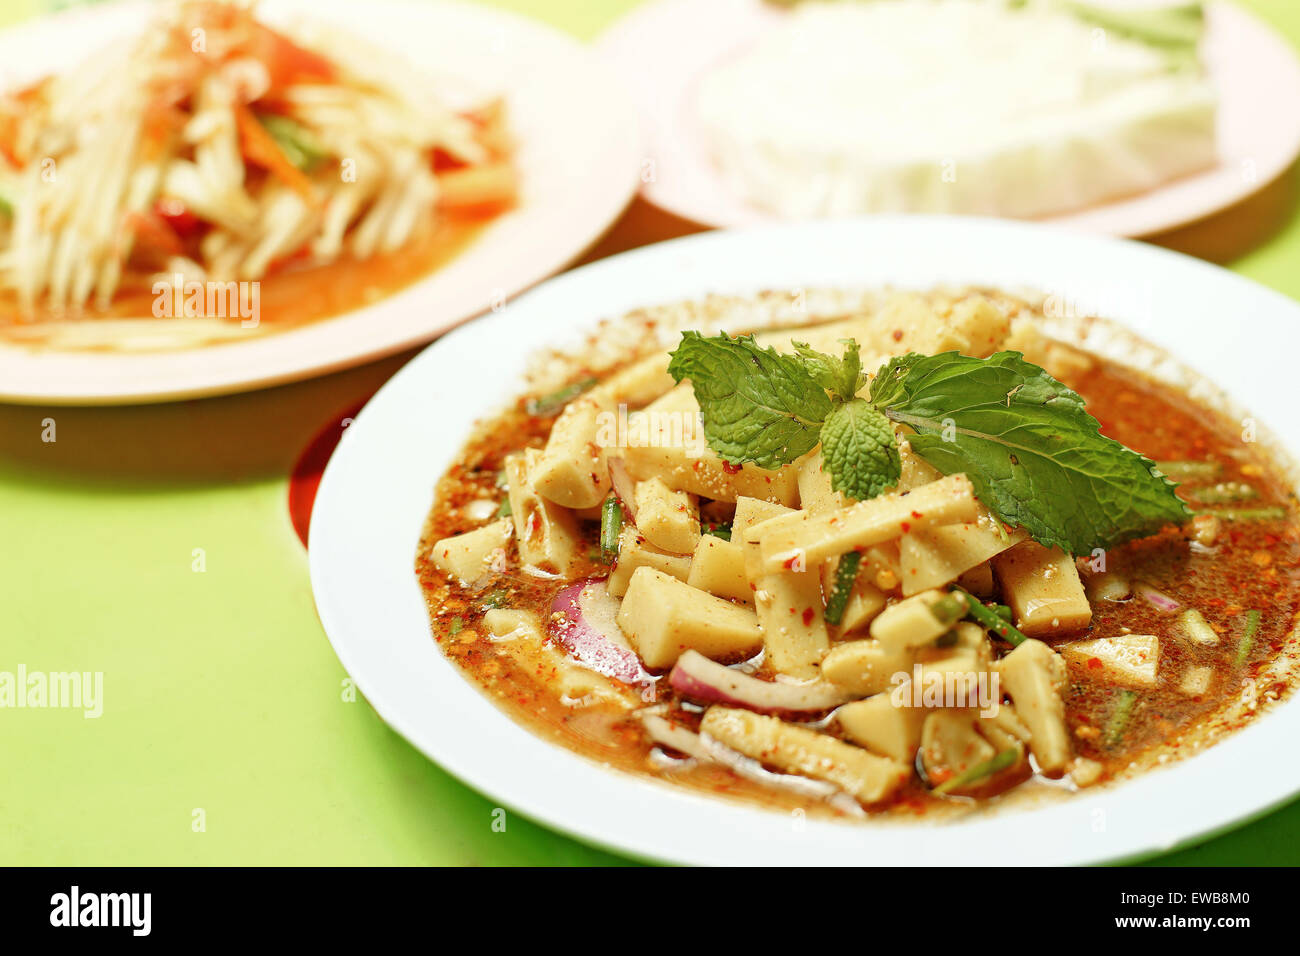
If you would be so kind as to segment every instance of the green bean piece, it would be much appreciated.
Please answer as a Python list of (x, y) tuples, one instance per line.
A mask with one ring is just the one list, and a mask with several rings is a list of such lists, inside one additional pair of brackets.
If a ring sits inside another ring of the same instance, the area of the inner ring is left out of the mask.
[(501, 500), (501, 501), (496, 514), (497, 519), (512, 516), (512, 508), (508, 495)]
[(939, 794), (947, 794), (954, 790), (968, 786), (985, 778), (990, 777), (1014, 765), (1020, 755), (1016, 749), (1006, 749), (986, 760), (974, 765), (963, 772), (932, 788), (932, 792)]
[(930, 611), (941, 624), (952, 624), (966, 616), (967, 612), (967, 602), (951, 593), (941, 597), (930, 605)]
[(1177, 481), (1183, 481), (1199, 479), (1206, 480), (1217, 477), (1221, 471), (1221, 466), (1218, 462), (1204, 461), (1158, 461), (1155, 466), (1166, 476)]
[(1285, 508), (1278, 506), (1272, 507), (1246, 508), (1226, 508), (1199, 510), (1194, 513), (1198, 515), (1207, 515), (1214, 516), (1226, 521), (1258, 521), (1279, 520), (1288, 516)]
[(598, 379), (592, 377), (578, 381), (546, 395), (528, 400), (525, 406), (528, 414), (538, 417), (548, 417), (558, 414), (567, 404), (597, 383)]
[(999, 609), (1001, 606), (986, 606), (975, 597), (960, 587), (955, 587), (952, 593), (963, 595), (966, 600), (966, 616), (980, 625), (994, 635), (1016, 646), (1027, 640), (1026, 636), (1011, 624), (1009, 608), (1005, 618)]
[(1244, 665), (1251, 652), (1256, 637), (1260, 627), (1262, 615), (1261, 611), (1257, 609), (1251, 609), (1246, 612), (1243, 634), (1238, 645), (1235, 661), (1235, 666), (1239, 667)]
[(613, 564), (617, 558), (619, 551), (619, 541), (624, 518), (622, 507), (617, 497), (611, 494), (605, 500), (602, 506), (600, 538), (601, 560), (607, 564)]
[(826, 623), (838, 626), (842, 619), (857, 576), (861, 561), (861, 554), (856, 551), (850, 551), (842, 555), (838, 564), (832, 591), (825, 608), (824, 617)]
[(1119, 743), (1123, 736), (1128, 724), (1137, 696), (1135, 691), (1125, 689), (1119, 692), (1115, 707), (1106, 725), (1104, 733), (1104, 741), (1108, 747), (1112, 747)]
[(1190, 493), (1200, 502), (1208, 505), (1227, 504), (1255, 499), (1259, 497), (1259, 492), (1254, 486), (1241, 482), (1223, 482), (1208, 486), (1191, 488)]
[(701, 533), (715, 536), (727, 541), (731, 541), (732, 531), (731, 524), (708, 525), (701, 523)]

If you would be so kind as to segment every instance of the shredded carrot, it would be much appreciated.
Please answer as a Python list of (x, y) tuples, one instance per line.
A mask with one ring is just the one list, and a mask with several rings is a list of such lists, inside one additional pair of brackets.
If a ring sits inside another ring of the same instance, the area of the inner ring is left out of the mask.
[(314, 203), (316, 198), (309, 179), (291, 163), (274, 139), (248, 107), (238, 103), (234, 109), (240, 140), (241, 150), (248, 161), (267, 170), (299, 194), (309, 203)]

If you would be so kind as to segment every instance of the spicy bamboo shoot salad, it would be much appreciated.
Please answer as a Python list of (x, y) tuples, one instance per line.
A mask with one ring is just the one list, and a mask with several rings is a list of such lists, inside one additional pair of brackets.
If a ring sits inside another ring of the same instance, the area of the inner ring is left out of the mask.
[[(968, 292), (884, 296), (836, 321), (747, 335), (690, 326), (708, 312), (695, 303), (657, 313), (677, 320), (675, 346), (618, 364), (576, 366), (555, 390), (527, 396), (480, 428), (440, 484), (416, 563), (438, 641), (450, 658), (520, 720), (594, 759), (681, 785), (834, 814), (944, 812), (1029, 793), (1059, 794), (1123, 776), (1214, 740), (1294, 685), (1293, 625), (1300, 602), (1300, 534), (1287, 466), (1241, 436), (1240, 424), (1176, 387), (1044, 335), (1042, 313), (1009, 295)], [(1258, 693), (1247, 706), (1238, 691), (1246, 680)], [(654, 333), (655, 321), (639, 313), (636, 328)], [(747, 302), (730, 314), (753, 317)]]
[[(92, 317), (164, 317), (208, 315), (205, 297), (187, 298), (181, 316), (150, 294), (157, 283), (255, 283), (287, 273), (393, 257), (418, 245), (447, 219), (483, 220), (511, 206), (517, 192), (505, 111), (500, 101), (476, 101), (461, 91), (440, 89), (413, 66), (321, 25), (306, 25), (303, 39), (260, 22), (249, 6), (206, 0), (169, 6), (131, 42), (115, 45), (69, 71), (0, 95), (0, 326)], [(366, 298), (392, 281), (390, 268), (366, 278)]]

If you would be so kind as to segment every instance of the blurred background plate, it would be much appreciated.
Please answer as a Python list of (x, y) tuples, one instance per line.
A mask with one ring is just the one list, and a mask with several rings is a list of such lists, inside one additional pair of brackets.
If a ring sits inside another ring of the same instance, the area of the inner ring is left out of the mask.
[[(259, 14), (272, 24), (308, 19), (334, 23), (433, 72), (506, 97), (522, 183), (519, 207), (492, 221), (467, 249), (429, 276), (367, 307), (294, 329), (230, 344), (137, 354), (0, 347), (0, 400), (30, 403), (87, 404), (134, 403), (239, 391), (309, 377), (384, 356), (425, 341), (521, 291), (573, 261), (609, 227), (633, 195), (642, 154), (634, 110), (619, 86), (583, 45), (556, 30), (511, 13), (469, 4), (394, 0), (270, 0), (257, 6)], [(131, 3), (80, 8), (0, 32), (0, 82), (13, 86), (71, 65), (113, 39), (137, 33), (149, 22), (151, 4)]]
[[(598, 40), (599, 51), (632, 90), (642, 113), (656, 176), (642, 187), (644, 196), (659, 207), (691, 221), (714, 227), (735, 227), (773, 221), (777, 217), (746, 202), (715, 169), (693, 115), (694, 94), (702, 75), (750, 47), (785, 14), (762, 0), (650, 0), (613, 25)], [(1220, 97), (1217, 132), (1220, 161), (1216, 167), (1137, 195), (1043, 220), (1073, 229), (1118, 236), (1146, 236), (1191, 223), (1237, 203), (1270, 183), (1300, 155), (1300, 61), (1286, 41), (1258, 19), (1236, 6), (1216, 1), (1207, 5), (1204, 56)]]

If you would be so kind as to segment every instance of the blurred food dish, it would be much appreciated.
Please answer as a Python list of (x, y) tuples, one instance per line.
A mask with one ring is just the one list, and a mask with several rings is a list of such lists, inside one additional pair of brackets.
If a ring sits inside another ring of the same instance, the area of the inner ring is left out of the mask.
[[(404, 285), (434, 267), (483, 222), (513, 205), (517, 188), (506, 107), (500, 99), (448, 98), (419, 70), (340, 30), (310, 25), (291, 36), (262, 23), (246, 5), (198, 0), (162, 10), (130, 43), (112, 45), (71, 69), (7, 93), (0, 101), (0, 282), (6, 338), (65, 346), (106, 344), (80, 319), (149, 317), (217, 320), (188, 327), (214, 337), (242, 334), (268, 295), (268, 329), (308, 322)], [(311, 285), (323, 281), (350, 287), (350, 294), (311, 295)], [(102, 326), (117, 341), (123, 328)]]
[(713, 161), (730, 188), (760, 209), (789, 218), (897, 211), (978, 214), (1026, 218), (1058, 213), (1145, 190), (1216, 163), (1214, 89), (1196, 53), (1204, 25), (1199, 3), (1126, 18), (1091, 5), (1058, 0), (874, 0), (867, 2), (830, 1), (795, 4), (753, 47), (701, 77), (696, 113)]
[(184, 3), (125, 3), (79, 8), (0, 32), (8, 85), (0, 109), (0, 397), (25, 401), (120, 402), (206, 394), (283, 381), (388, 354), (491, 308), (572, 260), (607, 227), (631, 198), (642, 153), (634, 113), (618, 86), (574, 40), (527, 19), (476, 5), (390, 0), (359, 5), (339, 0), (271, 0), (250, 6), (204, 0)]
[(931, 212), (1039, 219), (1096, 232), (1140, 236), (1184, 224), (1236, 202), (1275, 178), (1300, 152), (1300, 64), (1285, 42), (1245, 12), (1226, 4), (1160, 0), (817, 0), (775, 3), (758, 0), (715, 0), (687, 5), (678, 0), (658, 0), (636, 10), (604, 35), (600, 48), (633, 86), (650, 131), (654, 168), (642, 190), (649, 200), (683, 217), (715, 226), (883, 212)]

